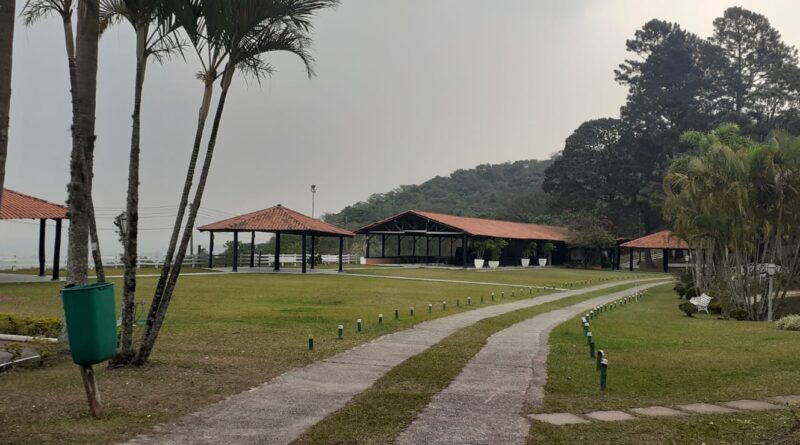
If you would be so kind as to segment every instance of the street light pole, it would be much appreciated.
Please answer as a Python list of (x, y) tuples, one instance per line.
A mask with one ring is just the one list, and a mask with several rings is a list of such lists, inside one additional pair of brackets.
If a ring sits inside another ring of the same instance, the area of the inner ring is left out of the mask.
[(772, 300), (773, 288), (773, 282), (774, 276), (776, 272), (777, 266), (774, 264), (767, 264), (767, 271), (769, 278), (769, 282), (767, 298), (767, 308), (768, 306), (767, 320), (771, 322), (773, 321), (773, 304)]
[(312, 196), (312, 202), (311, 217), (314, 218), (314, 212), (316, 187), (317, 186), (312, 184), (310, 187), (310, 189)]

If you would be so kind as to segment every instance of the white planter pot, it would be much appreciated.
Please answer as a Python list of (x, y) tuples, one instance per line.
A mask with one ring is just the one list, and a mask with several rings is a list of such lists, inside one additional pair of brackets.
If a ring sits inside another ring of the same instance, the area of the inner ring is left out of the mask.
[(497, 269), (499, 266), (499, 261), (489, 261), (488, 264), (490, 269)]
[(538, 261), (539, 265), (543, 267), (547, 265), (547, 258), (539, 258)]
[(530, 263), (530, 259), (528, 258), (523, 258), (522, 257), (521, 262), (522, 267), (528, 267)]
[(363, 265), (367, 264), (366, 258), (364, 257), (359, 257), (359, 264)]
[(480, 269), (484, 267), (484, 260), (482, 259), (476, 259), (475, 258), (474, 263), (476, 269)]

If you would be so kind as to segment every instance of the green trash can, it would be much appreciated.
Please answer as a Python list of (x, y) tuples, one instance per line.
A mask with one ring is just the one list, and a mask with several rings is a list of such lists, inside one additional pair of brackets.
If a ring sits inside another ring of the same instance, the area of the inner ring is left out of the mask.
[(105, 361), (113, 357), (116, 352), (116, 324), (115, 299), (113, 283), (97, 283), (87, 285), (64, 288), (61, 292), (65, 315), (65, 320), (73, 362), (80, 365), (91, 365)]

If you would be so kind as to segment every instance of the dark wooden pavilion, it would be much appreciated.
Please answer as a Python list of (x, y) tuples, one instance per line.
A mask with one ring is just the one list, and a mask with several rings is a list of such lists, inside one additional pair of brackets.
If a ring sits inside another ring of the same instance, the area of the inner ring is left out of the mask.
[(629, 270), (633, 272), (634, 254), (636, 250), (662, 250), (662, 255), (663, 271), (668, 273), (670, 251), (684, 251), (688, 254), (689, 248), (688, 243), (668, 230), (664, 230), (621, 244), (619, 247), (628, 248), (630, 253), (629, 266)]
[(39, 276), (45, 276), (45, 242), (46, 222), (49, 218), (55, 221), (55, 234), (52, 279), (59, 280), (59, 267), (62, 220), (67, 218), (67, 207), (27, 195), (8, 189), (3, 189), (2, 204), (0, 208), (0, 220), (15, 220), (30, 219), (39, 220), (39, 246), (38, 250)]
[[(430, 263), (441, 262), (461, 265), (467, 267), (470, 248), (469, 242), (478, 239), (499, 238), (511, 241), (537, 241), (537, 249), (540, 253), (543, 242), (552, 242), (558, 249), (553, 255), (553, 263), (560, 262), (568, 258), (568, 250), (566, 244), (568, 229), (560, 227), (451, 215), (415, 210), (410, 210), (356, 230), (356, 233), (367, 236), (366, 253), (367, 263)], [(370, 248), (373, 239), (379, 239), (380, 256), (372, 257)], [(395, 243), (395, 251), (387, 254), (387, 240)], [(418, 252), (417, 242), (421, 239), (425, 240), (424, 251)], [(435, 251), (431, 247), (431, 239), (436, 241)], [(446, 243), (446, 248), (442, 249), (442, 243)]]
[(316, 253), (316, 237), (337, 237), (339, 241), (339, 271), (342, 271), (343, 259), (344, 237), (355, 237), (354, 233), (279, 205), (205, 225), (197, 229), (202, 232), (209, 232), (209, 267), (212, 267), (214, 233), (223, 232), (233, 233), (234, 238), (233, 249), (233, 272), (238, 271), (239, 250), (238, 245), (238, 236), (240, 232), (250, 232), (251, 238), (250, 267), (255, 267), (255, 232), (262, 232), (273, 233), (275, 237), (275, 247), (274, 270), (280, 270), (280, 242), (282, 234), (302, 235), (302, 272), (306, 274), (307, 254), (307, 238), (311, 237), (311, 269), (315, 267)]

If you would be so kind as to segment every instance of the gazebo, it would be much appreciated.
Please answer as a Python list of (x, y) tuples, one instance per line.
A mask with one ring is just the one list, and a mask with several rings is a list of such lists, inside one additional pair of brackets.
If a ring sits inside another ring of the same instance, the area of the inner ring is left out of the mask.
[[(569, 232), (567, 228), (490, 219), (460, 216), (415, 210), (410, 210), (399, 214), (389, 217), (357, 230), (356, 233), (367, 236), (366, 255), (367, 263), (392, 263), (403, 262), (410, 263), (447, 261), (467, 267), (469, 241), (491, 238), (499, 238), (511, 241), (539, 241), (552, 242), (558, 249), (556, 253), (557, 261), (568, 256), (566, 241)], [(376, 257), (371, 256), (370, 245), (373, 238), (380, 240), (380, 254)], [(396, 248), (395, 254), (387, 253), (387, 241), (393, 240)], [(418, 242), (421, 238), (425, 240), (424, 250), (419, 253)], [(403, 249), (403, 240), (409, 240), (410, 248)], [(435, 240), (438, 245), (435, 250), (431, 248), (431, 239)], [(447, 246), (443, 252), (442, 245), (443, 241), (447, 241)]]
[(662, 250), (663, 271), (667, 273), (669, 266), (669, 250), (675, 250), (688, 251), (689, 247), (686, 241), (675, 235), (669, 230), (664, 230), (621, 244), (620, 247), (627, 247), (630, 253), (629, 270), (633, 271), (633, 264), (634, 252), (636, 249), (643, 250)]
[(342, 272), (343, 241), (345, 237), (355, 237), (354, 233), (317, 219), (312, 218), (278, 204), (277, 206), (242, 215), (205, 225), (197, 229), (202, 232), (209, 232), (209, 267), (212, 267), (214, 234), (218, 232), (233, 233), (233, 272), (238, 271), (239, 250), (238, 245), (238, 236), (240, 232), (250, 232), (251, 237), (250, 268), (255, 266), (254, 250), (255, 244), (255, 232), (262, 232), (273, 233), (275, 237), (275, 252), (274, 271), (280, 270), (280, 242), (282, 234), (302, 235), (302, 273), (306, 273), (307, 236), (311, 238), (311, 269), (315, 266), (316, 237), (337, 237), (339, 241), (339, 254), (338, 269)]
[(4, 188), (2, 192), (2, 207), (0, 207), (0, 220), (38, 219), (40, 221), (39, 228), (39, 246), (38, 250), (39, 276), (45, 276), (45, 242), (46, 222), (49, 218), (55, 221), (55, 235), (52, 280), (59, 280), (59, 264), (62, 220), (67, 218), (67, 207), (60, 205)]

